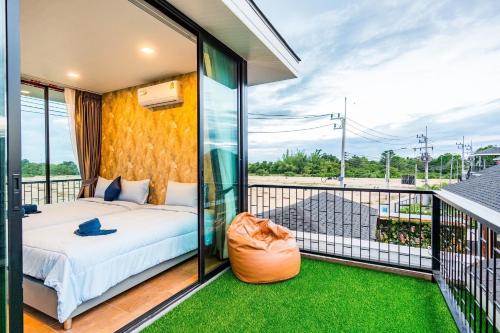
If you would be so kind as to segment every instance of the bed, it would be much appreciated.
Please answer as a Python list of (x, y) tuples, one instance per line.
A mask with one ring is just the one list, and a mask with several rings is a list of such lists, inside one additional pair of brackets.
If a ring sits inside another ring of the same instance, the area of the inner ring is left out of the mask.
[(129, 211), (143, 207), (143, 205), (126, 201), (105, 201), (101, 198), (82, 198), (75, 201), (38, 206), (41, 213), (35, 214), (31, 214), (23, 218), (23, 231), (33, 230), (66, 223), (71, 222), (84, 220), (92, 218), (96, 216), (103, 216), (116, 213)]
[[(104, 229), (117, 228), (117, 232), (106, 236), (80, 237), (72, 234), (80, 221), (49, 226), (24, 232), (23, 251), (24, 294), (26, 304), (55, 318), (60, 322), (71, 325), (71, 318), (179, 263), (196, 254), (198, 242), (198, 222), (197, 209), (191, 207), (160, 205), (146, 205), (140, 208), (98, 217)], [(207, 243), (211, 243), (212, 215), (206, 213), (205, 229), (209, 232), (205, 235)]]

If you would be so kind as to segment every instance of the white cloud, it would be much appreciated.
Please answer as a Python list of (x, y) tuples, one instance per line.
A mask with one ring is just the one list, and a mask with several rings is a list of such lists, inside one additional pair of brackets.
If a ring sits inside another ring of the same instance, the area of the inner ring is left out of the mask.
[[(293, 36), (305, 51), (304, 70), (300, 79), (257, 87), (251, 90), (249, 108), (250, 112), (280, 113), (284, 110), (304, 115), (308, 114), (344, 112), (343, 97), (348, 96), (348, 116), (369, 127), (376, 128), (384, 133), (413, 137), (416, 133), (400, 133), (417, 120), (423, 131), (428, 117), (430, 127), (446, 126), (451, 130), (470, 117), (484, 116), (492, 112), (491, 108), (478, 106), (499, 98), (498, 82), (500, 77), (500, 7), (495, 9), (495, 2), (477, 3), (473, 6), (466, 2), (430, 2), (421, 2), (353, 5), (348, 4), (337, 11), (333, 8), (306, 19), (304, 25), (287, 23), (285, 27), (292, 30), (285, 35)], [(320, 147), (322, 141), (338, 138), (339, 134), (329, 129), (319, 129), (314, 131), (287, 133), (250, 135), (250, 158), (254, 151), (263, 158), (274, 159), (274, 150), (259, 151), (260, 145), (274, 145), (279, 153), (289, 146), (309, 146), (316, 141)], [(251, 130), (285, 130), (303, 127), (312, 127), (329, 121), (279, 122), (249, 120)], [(367, 142), (373, 153), (383, 150), (380, 144)], [(445, 134), (460, 137), (468, 133), (451, 133)], [(500, 123), (490, 124), (500, 130)], [(291, 17), (297, 18), (300, 14), (292, 12)]]

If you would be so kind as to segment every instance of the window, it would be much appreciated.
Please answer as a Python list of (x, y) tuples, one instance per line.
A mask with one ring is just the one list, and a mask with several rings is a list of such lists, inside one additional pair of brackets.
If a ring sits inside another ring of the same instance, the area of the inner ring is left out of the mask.
[[(23, 82), (21, 89), (22, 152), (23, 198), (24, 203), (50, 203), (73, 200), (78, 193), (80, 184), (78, 180), (80, 177), (70, 135), (69, 122), (63, 91), (51, 87)], [(47, 191), (48, 187), (52, 191)]]

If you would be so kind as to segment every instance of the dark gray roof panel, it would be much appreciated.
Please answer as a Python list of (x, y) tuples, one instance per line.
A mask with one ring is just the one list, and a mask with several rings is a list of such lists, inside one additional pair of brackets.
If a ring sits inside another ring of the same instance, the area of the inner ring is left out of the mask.
[(480, 172), (473, 178), (445, 187), (444, 189), (448, 191), (485, 206), (498, 212), (500, 212), (500, 165), (496, 165)]
[(488, 155), (500, 155), (500, 147), (492, 147), (487, 149), (479, 151), (476, 151), (475, 154)]

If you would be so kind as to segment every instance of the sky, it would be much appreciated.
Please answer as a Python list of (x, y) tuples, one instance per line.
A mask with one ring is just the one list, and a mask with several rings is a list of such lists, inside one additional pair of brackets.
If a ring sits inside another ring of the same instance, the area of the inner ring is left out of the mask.
[[(257, 4), (302, 60), (298, 78), (249, 88), (249, 113), (301, 116), (344, 113), (344, 98), (347, 97), (347, 134), (346, 151), (351, 155), (363, 155), (376, 160), (385, 149), (396, 149), (400, 155), (415, 156), (414, 148), (419, 147), (416, 135), (424, 133), (426, 125), (434, 156), (447, 152), (459, 153), (456, 143), (464, 136), (467, 144), (471, 142), (474, 149), (490, 144), (500, 145), (500, 1), (343, 1), (319, 0), (297, 1), (279, 0), (256, 0)], [(340, 156), (341, 130), (333, 130), (333, 125), (306, 131), (249, 134), (249, 162), (279, 159), (286, 150), (311, 152), (317, 149)], [(329, 117), (301, 119), (251, 119), (259, 117), (250, 115), (249, 124), (250, 132), (264, 132), (283, 131), (315, 127), (334, 123)]]
[[(500, 0), (469, 1), (409, 1), (255, 0), (260, 8), (301, 58), (298, 78), (249, 88), (249, 113), (276, 114), (304, 117), (321, 114), (336, 114), (344, 112), (344, 98), (347, 97), (347, 133), (346, 150), (349, 155), (364, 155), (371, 159), (378, 159), (383, 151), (394, 148), (400, 155), (415, 156), (414, 148), (419, 147), (416, 135), (424, 133), (426, 125), (434, 156), (447, 152), (460, 153), (455, 144), (465, 136), (466, 144), (471, 142), (474, 148), (491, 144), (500, 146)], [(322, 126), (328, 126), (306, 131), (249, 134), (249, 162), (278, 160), (286, 150), (311, 152), (317, 149), (340, 156), (341, 130), (333, 130), (333, 123), (328, 116), (304, 119), (263, 119), (250, 115), (249, 132), (285, 131)], [(44, 161), (43, 120), (40, 114), (23, 113), (23, 157), (38, 162)], [(69, 136), (67, 117), (51, 117), (51, 159), (55, 163), (74, 159)]]

